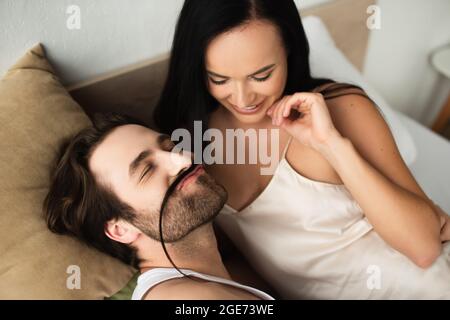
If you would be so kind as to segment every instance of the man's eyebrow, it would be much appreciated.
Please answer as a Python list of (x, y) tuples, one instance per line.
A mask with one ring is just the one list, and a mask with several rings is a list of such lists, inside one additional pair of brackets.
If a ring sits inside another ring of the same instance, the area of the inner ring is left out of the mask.
[(163, 148), (163, 143), (167, 140), (171, 140), (171, 137), (169, 135), (165, 134), (160, 134), (157, 138), (157, 142), (159, 147), (162, 148)]
[[(276, 65), (277, 64), (272, 64), (264, 67), (249, 75), (247, 76), (254, 76), (264, 72), (270, 69)], [(207, 72), (211, 75), (216, 76), (214, 77), (224, 78), (228, 79), (229, 77), (222, 75), (216, 73), (208, 70)]]
[(139, 167), (143, 160), (147, 158), (152, 152), (152, 151), (147, 149), (139, 153), (139, 155), (133, 160), (129, 166), (129, 176), (132, 176), (136, 171), (138, 167)]

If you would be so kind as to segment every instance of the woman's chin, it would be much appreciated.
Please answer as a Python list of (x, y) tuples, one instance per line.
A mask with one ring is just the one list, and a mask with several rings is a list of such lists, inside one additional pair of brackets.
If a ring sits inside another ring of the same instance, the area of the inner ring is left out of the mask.
[(229, 110), (232, 116), (239, 122), (243, 124), (259, 124), (267, 120), (267, 117), (266, 112), (267, 112), (266, 108), (262, 108), (256, 112), (248, 114), (243, 113), (237, 111), (233, 109)]
[(233, 114), (233, 115), (240, 123), (247, 124), (257, 124), (261, 123), (265, 120), (267, 120), (266, 117), (265, 113), (262, 112), (260, 113), (249, 115)]

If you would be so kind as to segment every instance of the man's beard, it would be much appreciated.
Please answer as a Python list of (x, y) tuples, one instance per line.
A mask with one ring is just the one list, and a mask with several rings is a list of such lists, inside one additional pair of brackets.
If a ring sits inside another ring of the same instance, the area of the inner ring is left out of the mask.
[[(192, 165), (190, 168), (181, 173), (169, 188), (164, 198), (160, 211), (162, 215), (162, 234), (164, 242), (174, 242), (180, 240), (197, 228), (213, 220), (220, 212), (227, 200), (227, 193), (223, 186), (219, 185), (210, 175), (204, 173), (198, 176), (196, 180), (190, 183), (196, 189), (184, 195), (182, 190), (176, 190), (177, 185), (191, 172), (195, 169), (196, 165)], [(160, 213), (151, 212), (136, 214), (132, 222), (139, 229), (148, 236), (156, 240), (161, 241), (159, 229)]]

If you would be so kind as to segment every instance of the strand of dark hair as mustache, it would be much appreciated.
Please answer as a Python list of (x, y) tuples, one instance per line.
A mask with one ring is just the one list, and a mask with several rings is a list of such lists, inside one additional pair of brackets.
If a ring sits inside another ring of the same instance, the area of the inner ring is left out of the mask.
[(159, 222), (159, 229), (160, 241), (162, 245), (165, 254), (168, 259), (172, 265), (179, 273), (188, 278), (194, 280), (191, 276), (187, 275), (180, 270), (175, 264), (171, 258), (167, 250), (163, 237), (163, 231), (162, 227), (164, 210), (166, 206), (168, 200), (173, 193), (180, 182), (198, 166), (196, 164), (192, 164), (189, 168), (182, 171), (174, 181), (169, 187), (163, 199), (160, 211)]

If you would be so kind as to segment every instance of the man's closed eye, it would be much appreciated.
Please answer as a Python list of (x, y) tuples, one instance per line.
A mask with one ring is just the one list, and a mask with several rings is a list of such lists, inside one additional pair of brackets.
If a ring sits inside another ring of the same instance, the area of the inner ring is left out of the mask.
[(139, 183), (141, 183), (143, 179), (147, 176), (150, 176), (153, 171), (154, 167), (152, 164), (150, 164), (146, 166), (141, 175), (139, 181)]

